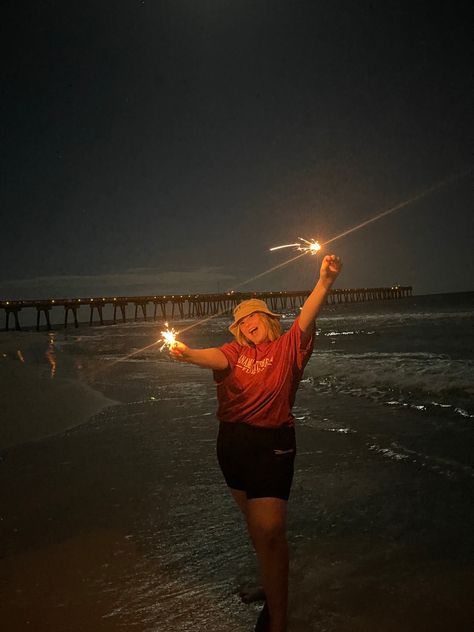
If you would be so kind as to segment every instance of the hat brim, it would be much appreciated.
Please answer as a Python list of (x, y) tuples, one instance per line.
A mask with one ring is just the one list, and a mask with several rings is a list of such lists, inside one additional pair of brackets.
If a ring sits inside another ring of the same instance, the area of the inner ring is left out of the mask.
[(235, 336), (238, 330), (239, 324), (245, 317), (253, 313), (262, 313), (267, 315), (273, 317), (280, 319), (282, 315), (273, 313), (269, 309), (265, 310), (261, 309), (253, 309), (248, 312), (243, 314), (239, 319), (234, 321), (228, 328), (231, 333)]

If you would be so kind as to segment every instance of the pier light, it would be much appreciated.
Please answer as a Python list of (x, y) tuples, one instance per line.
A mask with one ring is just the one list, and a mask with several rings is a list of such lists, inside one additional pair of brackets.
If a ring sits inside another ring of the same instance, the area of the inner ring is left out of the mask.
[(105, 301), (107, 299), (103, 298), (102, 297), (102, 301)]
[(93, 298), (90, 298), (90, 302), (93, 302)]
[(118, 299), (115, 297), (112, 299), (115, 301)]
[(77, 299), (78, 302), (82, 302), (81, 301), (80, 297), (79, 299)]
[(11, 303), (8, 301), (6, 301), (6, 305), (9, 305)]
[(56, 301), (53, 299), (52, 298), (51, 303), (54, 303)]

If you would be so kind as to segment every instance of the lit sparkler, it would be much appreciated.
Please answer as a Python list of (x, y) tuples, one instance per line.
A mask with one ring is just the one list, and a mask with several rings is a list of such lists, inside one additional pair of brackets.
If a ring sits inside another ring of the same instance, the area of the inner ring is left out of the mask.
[(314, 255), (321, 249), (321, 245), (317, 241), (313, 239), (309, 240), (299, 237), (299, 242), (290, 244), (287, 244), (271, 248), (270, 247), (270, 251), (273, 251), (285, 248), (294, 247), (298, 251), (309, 254)]
[(170, 329), (168, 324), (166, 321), (165, 323), (166, 330), (161, 331), (161, 337), (158, 342), (158, 344), (161, 343), (160, 352), (165, 348), (171, 349), (176, 343), (176, 336), (180, 333), (172, 328)]

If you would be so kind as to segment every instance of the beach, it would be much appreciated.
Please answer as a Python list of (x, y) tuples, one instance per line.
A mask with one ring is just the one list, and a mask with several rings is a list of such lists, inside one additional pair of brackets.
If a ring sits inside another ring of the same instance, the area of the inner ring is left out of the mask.
[[(63, 332), (8, 332), (0, 342), (2, 389), (1, 514), (0, 613), (7, 630), (106, 632), (111, 630), (245, 632), (253, 629), (260, 604), (243, 605), (238, 594), (242, 587), (258, 584), (256, 566), (240, 515), (224, 484), (214, 456), (217, 428), (215, 388), (209, 371), (173, 362), (155, 346), (135, 354), (157, 340), (158, 323), (133, 323)], [(326, 308), (318, 322), (318, 337), (295, 404), (298, 452), (287, 526), (291, 553), (289, 632), (410, 632), (472, 629), (474, 459), (472, 455), (474, 412), (474, 355), (472, 342), (474, 297), (473, 293)], [(228, 319), (217, 318), (182, 335), (187, 344), (205, 347), (228, 341)], [(282, 321), (287, 328), (295, 316), (289, 313)]]

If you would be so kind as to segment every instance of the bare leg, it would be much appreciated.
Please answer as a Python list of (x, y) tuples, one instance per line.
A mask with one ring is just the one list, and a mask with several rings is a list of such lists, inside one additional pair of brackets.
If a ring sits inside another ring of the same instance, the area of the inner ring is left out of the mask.
[(286, 536), (286, 513), (287, 501), (275, 498), (259, 498), (247, 500), (246, 513), (248, 530), (256, 551), (263, 585), (270, 614), (270, 632), (285, 632), (286, 628), (288, 595), (288, 570), (289, 566), (288, 551)]
[[(265, 592), (261, 586), (250, 586), (242, 589), (239, 594), (242, 601), (247, 604), (259, 601), (265, 601)], [(231, 493), (235, 501), (247, 522), (247, 504), (248, 502), (246, 492), (230, 488)]]

